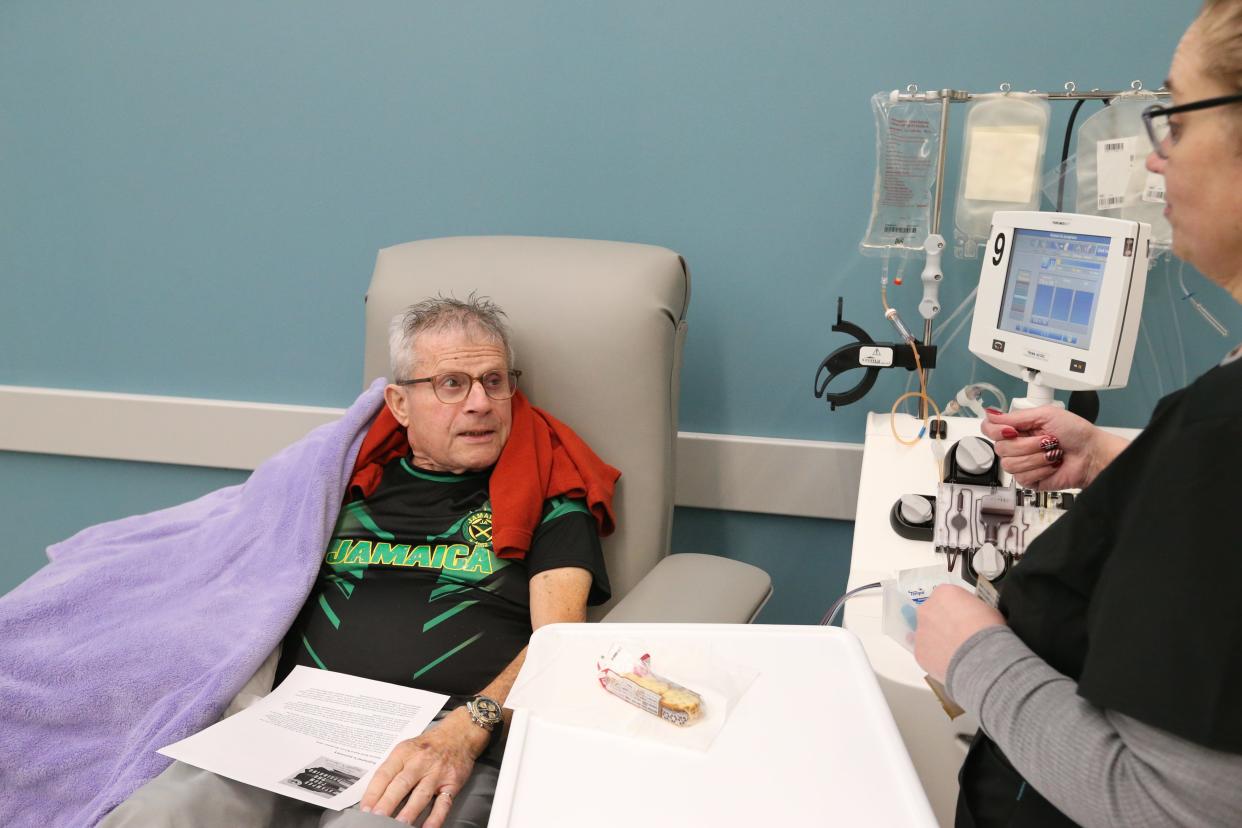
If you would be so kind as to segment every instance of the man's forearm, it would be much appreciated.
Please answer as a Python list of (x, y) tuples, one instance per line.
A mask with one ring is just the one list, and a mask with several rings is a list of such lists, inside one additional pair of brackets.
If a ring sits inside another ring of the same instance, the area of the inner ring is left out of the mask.
[[(580, 622), (585, 620), (586, 598), (591, 581), (589, 572), (576, 568), (562, 568), (543, 572), (532, 578), (530, 587), (532, 631), (546, 624), (562, 622)], [(525, 646), (497, 676), (476, 694), (493, 699), (503, 707), (525, 660), (527, 649)], [(451, 727), (460, 727), (472, 737), (478, 737), (473, 723), (465, 727), (470, 717), (464, 708), (451, 712), (445, 721)], [(487, 739), (471, 738), (478, 752), (486, 747)], [(507, 722), (510, 714), (506, 708), (504, 715)]]
[(509, 693), (524, 662), (527, 648), (524, 647), (512, 661), (487, 685), (478, 691), (478, 695), (489, 697), (503, 705)]
[[(581, 569), (569, 568), (544, 572), (532, 579), (531, 596), (532, 631), (550, 623), (585, 621), (586, 595), (590, 585), (590, 575)], [(503, 705), (524, 663), (527, 650), (525, 646), (506, 667), (485, 687), (477, 693), (491, 698)]]
[(1060, 810), (1083, 825), (1229, 824), (1242, 810), (1242, 787), (1235, 783), (1242, 775), (1242, 756), (1214, 751), (1119, 714), (1097, 708), (1077, 694), (1077, 685), (1034, 654), (1008, 627), (992, 627), (975, 634), (954, 654), (946, 679), (946, 687), (957, 702), (977, 715), (984, 729), (1023, 777)]

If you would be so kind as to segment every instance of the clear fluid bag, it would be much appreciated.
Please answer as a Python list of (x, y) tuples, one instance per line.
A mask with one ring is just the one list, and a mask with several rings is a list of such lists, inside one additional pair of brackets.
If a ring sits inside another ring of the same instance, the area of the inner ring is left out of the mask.
[(931, 218), (931, 207), (940, 142), (940, 102), (899, 102), (894, 100), (896, 93), (876, 93), (871, 100), (876, 128), (876, 172), (870, 221), (860, 248), (863, 255), (878, 256), (922, 254)]
[(1163, 176), (1148, 172), (1145, 165), (1151, 147), (1141, 116), (1144, 109), (1156, 102), (1157, 97), (1149, 93), (1124, 93), (1084, 121), (1078, 129), (1076, 174), (1077, 180), (1076, 212), (1147, 222), (1152, 226), (1152, 246), (1165, 251), (1171, 246), (1172, 228), (1163, 213), (1165, 205)]
[(974, 258), (989, 236), (993, 214), (1000, 210), (1038, 210), (1041, 196), (1041, 170), (1046, 147), (1050, 110), (1049, 102), (1038, 96), (1013, 91), (976, 96), (968, 106), (964, 131), (962, 171), (957, 195), (955, 219), (955, 236), (959, 258)]

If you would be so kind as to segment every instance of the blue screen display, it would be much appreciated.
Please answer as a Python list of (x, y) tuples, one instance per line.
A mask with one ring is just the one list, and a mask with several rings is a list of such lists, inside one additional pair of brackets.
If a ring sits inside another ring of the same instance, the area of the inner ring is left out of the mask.
[(998, 328), (1009, 332), (1027, 335), (1085, 350), (1089, 348), (1094, 320), (1110, 245), (1109, 237), (1016, 228), (1013, 239)]

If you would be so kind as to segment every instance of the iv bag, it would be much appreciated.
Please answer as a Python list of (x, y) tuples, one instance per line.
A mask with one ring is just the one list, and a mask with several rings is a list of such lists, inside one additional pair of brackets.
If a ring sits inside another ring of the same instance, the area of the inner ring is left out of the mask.
[(955, 231), (959, 257), (973, 259), (989, 237), (993, 213), (1000, 210), (1038, 210), (1040, 201), (1040, 172), (1046, 146), (1050, 109), (1048, 102), (1040, 97), (1023, 93), (1001, 92), (977, 97), (969, 104), (965, 125), (962, 172), (956, 200)]
[(939, 132), (941, 103), (935, 102), (896, 102), (894, 93), (876, 93), (871, 100), (876, 126), (876, 169), (871, 216), (867, 231), (859, 247), (864, 255), (875, 256), (922, 254), (924, 241), (929, 231), (932, 195), (941, 136)]
[(1077, 135), (1077, 212), (1147, 222), (1152, 226), (1152, 247), (1169, 249), (1172, 238), (1171, 226), (1163, 213), (1165, 205), (1163, 176), (1146, 171), (1145, 162), (1151, 148), (1141, 117), (1142, 111), (1156, 101), (1155, 95), (1140, 93), (1125, 93), (1082, 123)]

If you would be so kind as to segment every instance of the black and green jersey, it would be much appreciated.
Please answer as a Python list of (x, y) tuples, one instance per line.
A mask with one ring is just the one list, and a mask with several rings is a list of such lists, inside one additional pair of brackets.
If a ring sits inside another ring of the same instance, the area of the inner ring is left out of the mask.
[(407, 457), (387, 463), (380, 484), (370, 497), (348, 503), (341, 512), (314, 589), (286, 637), (277, 680), (301, 664), (458, 696), (474, 695), (499, 674), (527, 643), (530, 635), (529, 579), (538, 572), (561, 567), (580, 567), (593, 574), (589, 604), (604, 603), (611, 594), (594, 519), (581, 501), (558, 498), (548, 501), (526, 557), (522, 561), (498, 558), (491, 547), (492, 515), (488, 492), (490, 471), (460, 475), (428, 472), (414, 467)]

